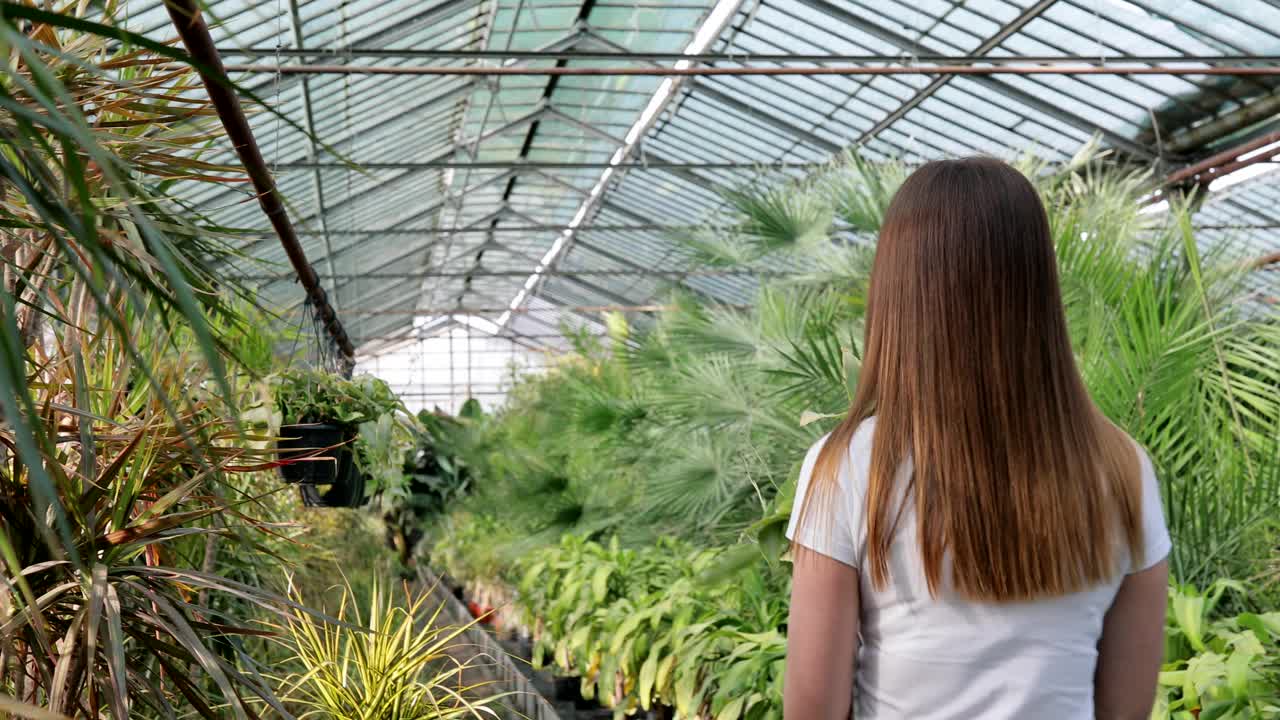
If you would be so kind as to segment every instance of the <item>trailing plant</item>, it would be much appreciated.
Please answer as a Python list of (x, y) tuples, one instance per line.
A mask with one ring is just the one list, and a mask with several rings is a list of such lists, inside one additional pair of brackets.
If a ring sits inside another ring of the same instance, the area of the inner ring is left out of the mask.
[(402, 469), (403, 458), (411, 447), (414, 419), (385, 381), (370, 375), (364, 375), (349, 379), (322, 370), (310, 369), (290, 369), (271, 376), (269, 382), (277, 415), (273, 419), (276, 426), (318, 423), (334, 424), (354, 435), (352, 449), (358, 471), (367, 475), (373, 482), (373, 494), (386, 497), (386, 502), (397, 502), (407, 491)]
[[(490, 692), (489, 682), (471, 682), (465, 677), (484, 661), (463, 645), (461, 638), (471, 625), (452, 626), (441, 623), (442, 604), (431, 611), (427, 606), (430, 592), (411, 593), (406, 586), (403, 593), (387, 592), (374, 585), (361, 616), (356, 598), (348, 587), (335, 614), (340, 623), (323, 623), (304, 613), (293, 612), (278, 629), (281, 640), (300, 670), (274, 679), (285, 701), (302, 709), (301, 716), (335, 720), (447, 720), (453, 718), (499, 718), (493, 707), (507, 695)], [(305, 599), (296, 591), (292, 596), (300, 606)]]
[(349, 379), (322, 370), (308, 369), (291, 369), (275, 374), (270, 380), (280, 425), (329, 422), (350, 426), (356, 426), (405, 409), (399, 399), (385, 382), (373, 376), (365, 375)]

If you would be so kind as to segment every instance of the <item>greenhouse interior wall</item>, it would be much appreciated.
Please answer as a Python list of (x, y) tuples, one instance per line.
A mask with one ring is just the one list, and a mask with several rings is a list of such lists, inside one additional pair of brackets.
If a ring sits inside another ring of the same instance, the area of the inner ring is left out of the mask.
[(510, 339), (490, 335), (466, 325), (461, 328), (455, 327), (430, 337), (405, 341), (370, 358), (356, 360), (355, 373), (374, 375), (386, 381), (411, 412), (440, 410), (455, 416), (465, 401), (475, 398), (487, 411), (501, 407), (508, 391), (517, 378), (543, 369), (547, 363), (545, 349), (531, 349)]
[(1280, 0), (122, 0), (70, 3), (0, 0), (0, 717), (18, 718), (432, 720), (469, 717), (583, 720), (1041, 719), (1280, 720)]

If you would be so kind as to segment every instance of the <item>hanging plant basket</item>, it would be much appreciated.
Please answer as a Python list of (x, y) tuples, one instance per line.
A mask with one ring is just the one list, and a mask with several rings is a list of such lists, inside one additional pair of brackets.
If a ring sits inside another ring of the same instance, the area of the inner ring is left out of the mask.
[(350, 443), (355, 433), (338, 425), (326, 423), (282, 425), (276, 445), (281, 452), (280, 459), (286, 463), (279, 466), (280, 474), (286, 483), (315, 485), (329, 485), (346, 476), (354, 464)]

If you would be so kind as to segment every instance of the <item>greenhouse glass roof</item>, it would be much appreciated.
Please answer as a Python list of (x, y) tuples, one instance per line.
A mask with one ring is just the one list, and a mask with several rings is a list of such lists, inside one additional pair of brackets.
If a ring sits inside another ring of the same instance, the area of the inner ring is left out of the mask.
[[(1183, 68), (1280, 56), (1280, 0), (1161, 1), (1151, 0), (769, 0), (214, 0), (207, 7), (215, 38), (236, 79), (319, 140), (318, 144), (268, 112), (253, 115), (254, 133), (291, 207), (306, 250), (360, 354), (373, 356), (423, 328), (444, 331), (461, 317), (540, 346), (564, 316), (589, 316), (596, 307), (644, 307), (674, 282), (730, 304), (751, 301), (754, 281), (745, 275), (691, 273), (689, 258), (669, 234), (682, 226), (715, 221), (724, 206), (721, 193), (757, 179), (762, 168), (798, 175), (855, 145), (872, 158), (924, 159), (977, 152), (1031, 151), (1050, 160), (1065, 160), (1094, 136), (1125, 158), (1171, 171), (1280, 129), (1280, 77), (1177, 75), (956, 75), (944, 74), (697, 76), (395, 74), (387, 68), (597, 68), (700, 65), (819, 66), (855, 57), (916, 66), (956, 58), (1073, 58), (1098, 63), (1177, 58)], [(1196, 220), (1208, 232), (1237, 238), (1243, 256), (1280, 248), (1280, 174), (1275, 163), (1257, 163), (1210, 196)], [(262, 229), (244, 250), (277, 266), (255, 277), (265, 304), (296, 309), (304, 300), (262, 213), (245, 189), (192, 184), (185, 197), (224, 225)], [(167, 40), (174, 35), (161, 1), (130, 2), (127, 27)], [(314, 74), (272, 72), (279, 65), (315, 65)], [(372, 66), (366, 73), (319, 71), (336, 65)], [(1258, 282), (1276, 288), (1274, 270)]]

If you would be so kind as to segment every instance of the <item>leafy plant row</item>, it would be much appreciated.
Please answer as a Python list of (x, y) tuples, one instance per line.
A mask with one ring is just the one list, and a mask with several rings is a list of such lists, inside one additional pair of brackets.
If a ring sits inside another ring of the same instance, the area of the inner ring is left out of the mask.
[[(755, 548), (701, 549), (676, 539), (637, 549), (621, 548), (615, 538), (606, 544), (566, 535), (557, 545), (535, 550), (501, 573), (510, 579), (525, 631), (534, 637), (533, 664), (580, 680), (582, 697), (596, 699), (619, 717), (663, 705), (673, 708), (676, 718), (722, 720), (780, 718), (786, 637), (785, 630), (789, 584), (786, 570), (761, 562)], [(1280, 717), (1280, 611), (1219, 616), (1220, 602), (1228, 590), (1247, 595), (1248, 587), (1238, 582), (1220, 580), (1202, 591), (1186, 585), (1170, 586), (1166, 618), (1165, 654), (1152, 716), (1153, 720), (1266, 720)], [(476, 576), (471, 569), (456, 564), (477, 556), (457, 547), (470, 541), (466, 530), (458, 538), (437, 544), (434, 559), (456, 577)]]
[[(566, 535), (559, 544), (533, 552), (521, 562), (522, 573), (512, 569), (524, 624), (534, 637), (533, 666), (550, 665), (558, 674), (580, 678), (582, 696), (614, 709), (617, 717), (664, 705), (672, 707), (678, 717), (723, 720), (781, 718), (781, 686), (785, 652), (786, 576), (767, 567), (724, 573), (726, 562), (733, 562), (734, 551), (701, 549), (679, 540), (662, 540), (651, 546), (634, 549), (621, 548), (616, 539), (604, 544)], [(467, 573), (464, 568), (449, 568), (450, 574)]]

